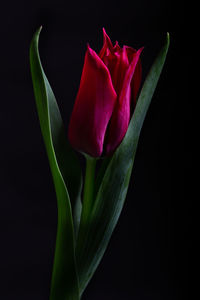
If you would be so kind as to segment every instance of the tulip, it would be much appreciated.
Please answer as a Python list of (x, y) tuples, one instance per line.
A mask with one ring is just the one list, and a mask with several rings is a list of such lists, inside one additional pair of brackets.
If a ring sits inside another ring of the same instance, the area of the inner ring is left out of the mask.
[[(165, 43), (152, 66), (146, 78), (135, 109), (141, 78), (141, 68), (140, 57), (141, 49), (137, 51), (127, 46), (120, 48), (117, 42), (114, 47), (104, 29), (104, 45), (98, 56), (88, 45), (86, 53), (81, 81), (69, 127), (69, 139), (74, 148), (90, 155), (85, 155), (86, 161), (84, 186), (82, 182), (82, 171), (77, 157), (67, 141), (64, 131), (64, 126), (53, 91), (44, 72), (40, 58), (38, 46), (41, 26), (35, 34), (32, 40), (30, 50), (30, 65), (37, 110), (42, 134), (49, 161), (57, 198), (58, 212), (58, 221), (56, 242), (50, 294), (50, 300), (80, 300), (88, 284), (95, 272), (105, 252), (124, 205), (130, 181), (132, 169), (141, 129), (154, 92), (164, 65), (169, 46), (169, 33), (167, 37)], [(106, 159), (103, 164), (96, 169), (97, 157), (112, 154), (113, 159)], [(122, 140), (129, 126), (128, 132), (119, 148), (113, 153)], [(130, 116), (135, 108), (134, 117), (130, 122)]]
[(93, 157), (112, 154), (117, 147), (121, 142), (125, 135), (130, 121), (131, 114), (136, 104), (137, 96), (141, 80), (141, 66), (140, 55), (143, 48), (141, 48), (137, 51), (131, 47), (125, 46), (121, 48), (117, 41), (114, 46), (103, 28), (104, 44), (98, 55), (88, 44), (80, 83), (80, 85), (71, 117), (68, 132), (69, 141), (74, 149), (87, 154)]

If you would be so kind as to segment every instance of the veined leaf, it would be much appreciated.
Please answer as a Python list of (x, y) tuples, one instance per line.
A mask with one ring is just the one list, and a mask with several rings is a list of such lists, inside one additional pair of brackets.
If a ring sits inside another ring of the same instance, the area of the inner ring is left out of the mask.
[(88, 222), (88, 228), (84, 231), (87, 232), (85, 239), (85, 247), (82, 247), (77, 244), (76, 254), (77, 256), (77, 263), (79, 274), (80, 291), (83, 292), (96, 269), (105, 251), (122, 209), (127, 192), (139, 137), (142, 126), (156, 86), (162, 70), (166, 57), (169, 45), (169, 34), (167, 34), (166, 42), (156, 59), (144, 83), (132, 118), (128, 130), (124, 139), (107, 165), (105, 164), (101, 172), (100, 179), (102, 178), (101, 185), (98, 181), (98, 186), (99, 186), (94, 206)]
[(51, 289), (50, 300), (78, 300), (79, 296), (78, 277), (77, 277), (75, 257), (75, 242), (72, 212), (70, 198), (73, 204), (79, 200), (81, 185), (81, 173), (80, 168), (74, 153), (67, 141), (67, 137), (65, 134), (63, 124), (54, 94), (46, 77), (42, 67), (39, 55), (38, 46), (39, 35), (41, 30), (41, 27), (35, 34), (31, 43), (30, 52), (30, 61), (32, 78), (38, 114), (42, 133), (48, 157), (56, 192), (58, 209), (58, 219), (57, 236), (53, 271)]

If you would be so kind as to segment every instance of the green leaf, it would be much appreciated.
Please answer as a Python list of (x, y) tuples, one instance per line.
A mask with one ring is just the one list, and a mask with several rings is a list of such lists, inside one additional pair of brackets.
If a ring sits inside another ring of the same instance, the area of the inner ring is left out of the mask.
[(80, 292), (82, 293), (96, 269), (105, 251), (124, 204), (128, 188), (139, 137), (142, 126), (156, 86), (162, 70), (166, 57), (169, 45), (169, 34), (167, 34), (167, 38), (164, 46), (157, 57), (144, 83), (132, 118), (124, 140), (113, 155), (111, 159), (107, 161), (103, 168), (99, 177), (103, 181), (97, 183), (97, 194), (94, 206), (90, 218), (85, 226), (88, 228), (84, 230), (86, 235), (85, 240), (85, 246), (83, 247), (77, 243), (77, 247), (76, 251), (79, 276)]
[(40, 60), (38, 48), (39, 35), (41, 30), (41, 27), (35, 34), (31, 43), (30, 52), (30, 62), (33, 85), (39, 119), (42, 133), (48, 157), (53, 179), (56, 192), (58, 209), (58, 220), (56, 244), (51, 289), (50, 300), (79, 300), (79, 292), (78, 279), (76, 270), (75, 251), (75, 240), (71, 205), (70, 198), (73, 206), (79, 206), (80, 202), (81, 180), (81, 170), (74, 153), (67, 141), (67, 137), (65, 133), (63, 124), (56, 100), (42, 67)]

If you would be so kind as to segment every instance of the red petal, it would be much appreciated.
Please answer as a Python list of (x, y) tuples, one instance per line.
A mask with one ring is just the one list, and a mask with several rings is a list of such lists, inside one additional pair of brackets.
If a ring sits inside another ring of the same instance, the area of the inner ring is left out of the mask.
[(100, 57), (105, 64), (108, 68), (109, 69), (115, 91), (116, 91), (118, 95), (120, 91), (121, 90), (124, 78), (125, 75), (129, 65), (129, 62), (125, 48), (121, 49), (117, 41), (114, 47), (113, 47), (109, 37), (108, 36), (105, 31), (106, 30), (103, 30), (104, 36), (104, 45), (99, 54)]
[(124, 46), (125, 50), (126, 50), (127, 56), (129, 60), (129, 63), (131, 63), (133, 59), (135, 54), (135, 53), (138, 51), (133, 48), (129, 46)]
[(125, 76), (129, 66), (129, 63), (125, 48), (123, 46), (123, 49), (120, 48), (120, 54), (119, 52), (116, 61), (110, 63), (109, 66), (108, 65), (110, 71), (113, 83), (114, 86), (118, 96), (119, 97), (121, 91)]
[(111, 41), (104, 28), (103, 29), (103, 46), (99, 53), (99, 56), (102, 60), (105, 56), (109, 55), (109, 52), (113, 52), (113, 46)]
[(114, 110), (112, 116), (108, 130), (105, 148), (106, 154), (109, 154), (113, 152), (118, 145), (119, 145), (127, 131), (130, 119), (130, 110), (131, 88), (131, 81), (134, 75), (138, 61), (139, 61), (140, 54), (143, 48), (142, 48), (138, 50), (138, 51), (134, 53), (134, 57), (127, 71), (124, 79), (123, 84), (118, 101), (117, 102)]
[(103, 150), (103, 147), (105, 132), (113, 111), (117, 96), (112, 84), (112, 81), (108, 69), (96, 53), (88, 45), (79, 89), (70, 121), (68, 134), (70, 142), (74, 148), (82, 152), (84, 152), (94, 157), (100, 156)]
[(119, 52), (121, 49), (118, 43), (118, 42), (117, 40), (113, 48), (114, 50), (114, 52)]

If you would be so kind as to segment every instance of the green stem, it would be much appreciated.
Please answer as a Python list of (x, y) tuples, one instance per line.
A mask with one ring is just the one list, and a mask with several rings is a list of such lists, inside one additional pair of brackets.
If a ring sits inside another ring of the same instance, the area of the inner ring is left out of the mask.
[(88, 156), (86, 156), (86, 164), (85, 181), (84, 186), (83, 201), (82, 220), (84, 224), (86, 220), (87, 220), (92, 208), (93, 199), (94, 191), (95, 172), (96, 163), (96, 159)]
[[(89, 228), (91, 224), (90, 223), (91, 212), (93, 207), (94, 197), (95, 170), (96, 164), (97, 159), (89, 157), (90, 156), (85, 155), (86, 161), (86, 165), (85, 178), (83, 196), (82, 208), (81, 217), (78, 233), (76, 247), (76, 258), (78, 273), (80, 281), (83, 281), (84, 275), (84, 271), (82, 267), (84, 263), (82, 259), (84, 255), (85, 251), (87, 251), (87, 244), (86, 242)], [(80, 289), (80, 295), (82, 294), (83, 290), (81, 291)]]

